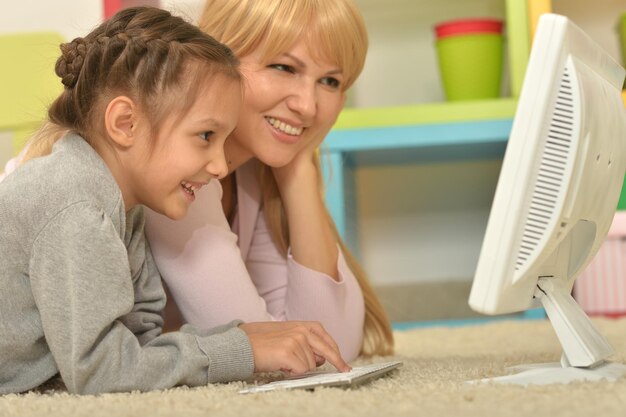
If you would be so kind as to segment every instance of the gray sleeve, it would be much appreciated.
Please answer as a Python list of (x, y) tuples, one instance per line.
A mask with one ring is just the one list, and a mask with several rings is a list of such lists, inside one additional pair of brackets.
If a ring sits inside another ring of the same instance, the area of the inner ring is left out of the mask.
[[(127, 249), (110, 219), (100, 210), (83, 203), (71, 206), (55, 217), (38, 236), (33, 246), (30, 269), (31, 286), (41, 317), (46, 340), (68, 390), (75, 393), (96, 393), (121, 391), (162, 389), (177, 385), (197, 386), (208, 383), (244, 379), (251, 375), (254, 365), (252, 351), (247, 337), (243, 331), (232, 324), (223, 328), (221, 332), (204, 336), (187, 332), (175, 332), (153, 337), (160, 329), (148, 336), (144, 336), (143, 345), (122, 319), (132, 312), (134, 316), (133, 322), (141, 322), (142, 310), (148, 305), (156, 306), (161, 302), (153, 284), (155, 280), (160, 284), (160, 277), (152, 271), (146, 271), (147, 275), (135, 283), (151, 289), (139, 297), (139, 309), (135, 303), (135, 290), (131, 276)], [(140, 331), (139, 338), (150, 333), (150, 326), (160, 327), (153, 311), (147, 311), (146, 331)]]
[(140, 344), (143, 345), (161, 334), (163, 323), (162, 311), (165, 306), (166, 296), (161, 282), (160, 275), (153, 259), (151, 251), (144, 234), (144, 216), (142, 207), (137, 207), (132, 209), (127, 213), (125, 234), (126, 248), (128, 255), (129, 268), (132, 278), (134, 293), (134, 304), (131, 312), (119, 319), (127, 328), (133, 332), (138, 339)]

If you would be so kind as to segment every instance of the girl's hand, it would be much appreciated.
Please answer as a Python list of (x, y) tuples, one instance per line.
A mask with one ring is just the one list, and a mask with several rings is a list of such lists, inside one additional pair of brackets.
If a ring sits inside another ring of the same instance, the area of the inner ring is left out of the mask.
[(268, 372), (280, 370), (292, 375), (299, 375), (313, 370), (327, 360), (341, 372), (345, 372), (351, 369), (341, 356), (338, 346), (319, 322), (308, 322), (288, 321), (286, 322), (272, 322), (246, 323), (239, 326), (248, 336), (253, 350), (255, 365), (255, 372)]

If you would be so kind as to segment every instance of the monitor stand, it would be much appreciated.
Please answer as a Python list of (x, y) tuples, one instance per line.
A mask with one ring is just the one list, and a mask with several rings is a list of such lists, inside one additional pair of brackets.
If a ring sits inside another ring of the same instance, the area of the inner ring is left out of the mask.
[(626, 375), (626, 365), (608, 362), (605, 360), (615, 352), (606, 339), (599, 332), (565, 287), (560, 285), (560, 280), (548, 277), (538, 279), (535, 298), (539, 298), (563, 348), (563, 354), (560, 363), (550, 363), (515, 366), (507, 369), (517, 373), (510, 375), (473, 381), (469, 383), (489, 382), (524, 385), (534, 384), (539, 385), (559, 383), (564, 384), (576, 381), (594, 381), (607, 380), (613, 382)]

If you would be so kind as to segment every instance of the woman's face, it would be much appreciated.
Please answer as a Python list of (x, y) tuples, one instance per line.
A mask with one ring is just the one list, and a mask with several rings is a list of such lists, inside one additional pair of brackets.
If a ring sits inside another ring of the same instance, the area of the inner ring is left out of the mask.
[(340, 68), (332, 63), (318, 61), (313, 58), (305, 41), (301, 39), (288, 51), (271, 59), (268, 63), (262, 63), (262, 47), (250, 54), (240, 58), (242, 72), (244, 76), (244, 101), (237, 126), (227, 144), (226, 151), (229, 159), (244, 161), (252, 156), (272, 167), (280, 167), (287, 164), (303, 149), (321, 141), (331, 128), (344, 104), (345, 98), (343, 88), (344, 77)]

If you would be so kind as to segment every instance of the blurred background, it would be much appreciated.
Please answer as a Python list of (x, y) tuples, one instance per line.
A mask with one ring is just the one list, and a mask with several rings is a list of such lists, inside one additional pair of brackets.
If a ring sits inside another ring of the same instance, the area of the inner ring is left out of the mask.
[[(395, 322), (458, 319), (474, 316), (466, 302), (478, 256), (520, 87), (532, 40), (533, 23), (541, 12), (550, 11), (568, 16), (623, 65), (619, 33), (619, 18), (626, 13), (626, 0), (456, 0), (355, 0), (364, 15), (370, 38), (370, 48), (364, 71), (350, 93), (348, 105), (327, 141), (329, 158), (327, 162), (328, 202), (342, 232), (368, 272)], [(480, 17), (504, 21), (501, 89), (498, 97), (460, 102), (448, 102), (443, 89), (436, 48), (435, 25), (445, 21)], [(15, 154), (43, 116), (45, 107), (60, 88), (49, 65), (56, 57), (58, 47), (44, 44), (48, 52), (37, 56), (10, 55), (10, 45), (0, 40), (0, 51), (5, 69), (13, 74), (0, 76), (0, 165)], [(51, 31), (67, 41), (87, 33), (107, 16), (120, 8), (141, 4), (162, 7), (196, 21), (204, 0), (121, 1), (97, 0), (5, 0), (0, 18), (0, 39), (20, 34)], [(610, 261), (622, 264), (626, 254), (622, 244)], [(623, 305), (600, 313), (626, 313), (626, 299)]]

